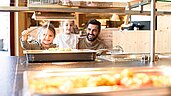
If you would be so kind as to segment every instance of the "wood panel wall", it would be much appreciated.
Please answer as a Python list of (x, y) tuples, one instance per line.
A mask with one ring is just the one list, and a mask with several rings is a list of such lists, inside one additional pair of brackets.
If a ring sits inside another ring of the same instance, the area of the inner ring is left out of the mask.
[[(106, 44), (110, 45), (109, 42), (112, 42), (112, 46), (109, 47), (113, 47), (117, 45), (118, 45), (122, 46), (125, 52), (150, 52), (150, 30), (146, 30), (130, 31), (121, 31), (114, 29), (103, 29), (101, 33), (102, 34), (101, 37), (106, 43)], [(158, 29), (156, 31), (156, 52), (171, 52), (171, 20), (171, 16), (167, 15), (169, 16), (158, 16), (157, 19), (157, 27)], [(111, 38), (111, 34), (113, 35)], [(107, 35), (104, 35), (105, 34)]]

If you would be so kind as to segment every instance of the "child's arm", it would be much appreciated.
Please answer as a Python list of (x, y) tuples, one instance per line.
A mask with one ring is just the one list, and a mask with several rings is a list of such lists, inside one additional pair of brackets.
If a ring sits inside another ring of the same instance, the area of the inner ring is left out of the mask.
[(22, 35), (21, 38), (22, 41), (27, 41), (29, 33), (29, 28), (28, 30), (24, 30), (21, 34)]
[(37, 29), (37, 27), (33, 29), (27, 28), (29, 29), (25, 30), (21, 33), (21, 40), (23, 41), (27, 41), (29, 33), (31, 32), (35, 32), (33, 31)]

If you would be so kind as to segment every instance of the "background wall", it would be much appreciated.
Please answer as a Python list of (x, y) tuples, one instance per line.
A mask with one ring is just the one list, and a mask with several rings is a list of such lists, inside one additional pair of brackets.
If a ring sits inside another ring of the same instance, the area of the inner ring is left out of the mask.
[[(109, 28), (111, 29), (102, 29), (101, 36), (101, 37), (111, 48), (117, 45), (118, 45), (122, 46), (125, 52), (150, 52), (150, 30), (146, 30), (130, 31), (118, 31), (120, 30)], [(156, 31), (156, 52), (171, 52), (171, 23), (170, 25), (171, 20), (171, 16), (158, 16), (157, 19), (157, 27), (158, 29)], [(111, 44), (112, 42), (112, 46)]]

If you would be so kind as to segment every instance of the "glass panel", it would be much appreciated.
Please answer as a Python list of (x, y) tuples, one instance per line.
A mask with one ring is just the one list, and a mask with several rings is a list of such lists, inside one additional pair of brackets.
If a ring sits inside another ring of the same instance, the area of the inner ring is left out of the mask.
[[(10, 37), (9, 39), (10, 33), (10, 12), (0, 12), (0, 20), (1, 24), (0, 29), (0, 54), (4, 56), (10, 55), (9, 51), (8, 51), (10, 43), (9, 44), (10, 40), (9, 41)], [(1, 4), (0, 2), (0, 6), (9, 6), (10, 2), (10, 0), (0, 0)]]

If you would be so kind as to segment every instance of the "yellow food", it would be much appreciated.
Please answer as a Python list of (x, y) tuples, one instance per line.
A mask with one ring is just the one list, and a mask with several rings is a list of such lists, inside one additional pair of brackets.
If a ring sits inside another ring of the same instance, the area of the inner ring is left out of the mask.
[(72, 49), (70, 48), (50, 48), (47, 50), (52, 51), (72, 51)]
[(60, 48), (50, 48), (47, 50), (52, 51), (56, 51)]
[(155, 86), (155, 87), (164, 86), (171, 86), (171, 76), (158, 75), (154, 74), (139, 73), (131, 72), (131, 71), (126, 69), (126, 70), (121, 71), (120, 73), (104, 74), (92, 75), (88, 75), (64, 76), (59, 77), (57, 76), (42, 78), (30, 78), (29, 81), (29, 88), (33, 91), (31, 92), (44, 93), (67, 93), (73, 90), (73, 89), (80, 88), (96, 87), (103, 86), (113, 86), (119, 88), (138, 88), (150, 86), (150, 87)]

